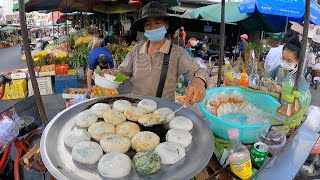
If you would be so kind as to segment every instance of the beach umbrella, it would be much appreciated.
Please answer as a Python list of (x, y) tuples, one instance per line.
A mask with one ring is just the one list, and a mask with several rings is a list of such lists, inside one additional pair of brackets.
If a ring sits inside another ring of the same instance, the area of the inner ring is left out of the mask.
[[(221, 23), (221, 3), (217, 3), (217, 4), (210, 5), (198, 8), (193, 10), (190, 14), (190, 16), (197, 19), (201, 19), (209, 21)], [(249, 17), (246, 13), (240, 13), (238, 9), (238, 3), (236, 2), (225, 2), (225, 23), (231, 23), (235, 22), (240, 21)]]

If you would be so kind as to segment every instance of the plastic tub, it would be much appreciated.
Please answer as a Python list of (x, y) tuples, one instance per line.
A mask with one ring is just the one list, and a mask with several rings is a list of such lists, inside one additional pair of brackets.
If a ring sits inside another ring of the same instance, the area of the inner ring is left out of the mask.
[(103, 77), (95, 73), (94, 72), (94, 77), (95, 85), (106, 89), (114, 90), (118, 88), (121, 83), (122, 85), (122, 82), (117, 82), (113, 81), (116, 77), (111, 75), (107, 75), (107, 77)]
[(230, 122), (224, 120), (215, 116), (208, 111), (205, 107), (207, 101), (211, 96), (213, 94), (218, 94), (222, 92), (229, 92), (235, 91), (241, 94), (245, 100), (245, 101), (250, 103), (259, 108), (265, 112), (268, 112), (275, 115), (276, 110), (280, 105), (278, 101), (272, 97), (268, 95), (248, 90), (243, 88), (237, 87), (218, 87), (220, 88), (215, 88), (208, 90), (205, 97), (203, 101), (198, 104), (205, 120), (208, 124), (215, 135), (225, 140), (229, 140), (228, 135), (228, 129), (233, 128), (239, 128), (240, 139), (242, 143), (248, 144), (253, 143), (257, 141), (256, 133), (261, 127), (266, 124), (252, 125), (247, 125), (237, 124)]

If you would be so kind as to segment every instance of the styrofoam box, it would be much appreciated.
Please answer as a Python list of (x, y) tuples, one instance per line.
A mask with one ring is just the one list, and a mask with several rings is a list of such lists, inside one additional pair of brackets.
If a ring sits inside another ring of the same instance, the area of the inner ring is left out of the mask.
[[(46, 95), (53, 94), (53, 90), (52, 86), (51, 77), (41, 77), (37, 78), (37, 79), (39, 90), (41, 95)], [(28, 86), (29, 96), (32, 96), (34, 93), (32, 86), (31, 80), (28, 80)]]

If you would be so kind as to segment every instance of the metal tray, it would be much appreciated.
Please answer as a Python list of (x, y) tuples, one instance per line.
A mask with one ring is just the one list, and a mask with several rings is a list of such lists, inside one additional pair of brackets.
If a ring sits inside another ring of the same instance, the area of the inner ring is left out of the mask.
[[(75, 126), (75, 121), (74, 117), (79, 113), (90, 106), (100, 101), (105, 101), (109, 97), (100, 97), (102, 98), (91, 99), (66, 109), (55, 116), (47, 126), (44, 131), (41, 139), (40, 150), (42, 159), (49, 172), (57, 179), (88, 179), (92, 180), (99, 179), (107, 179), (101, 176), (100, 176), (97, 170), (97, 164), (91, 165), (86, 165), (78, 163), (72, 160), (71, 152), (71, 148), (64, 145), (63, 136)], [(132, 168), (130, 174), (122, 179), (164, 179), (168, 180), (173, 179), (189, 179), (201, 171), (208, 163), (213, 153), (213, 135), (209, 127), (202, 118), (192, 111), (187, 109), (183, 109), (176, 113), (176, 115), (187, 117), (193, 121), (194, 126), (191, 132), (193, 137), (192, 142), (186, 149), (186, 157), (175, 164), (171, 165), (162, 165), (160, 171), (155, 174), (146, 176), (139, 174)], [(180, 105), (161, 99), (153, 97), (126, 95), (117, 95), (114, 99), (128, 98), (145, 99), (154, 99), (158, 104), (158, 108), (167, 107), (174, 110), (180, 107)]]

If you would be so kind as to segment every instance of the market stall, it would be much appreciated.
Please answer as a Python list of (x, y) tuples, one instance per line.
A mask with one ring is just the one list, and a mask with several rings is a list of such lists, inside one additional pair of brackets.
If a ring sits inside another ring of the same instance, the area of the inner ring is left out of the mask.
[(19, 28), (8, 25), (6, 26), (2, 26), (4, 27), (0, 28), (0, 48), (10, 47), (15, 45), (19, 43), (18, 33), (18, 29)]
[[(309, 130), (303, 125), (303, 116), (310, 103), (308, 97), (301, 101), (302, 108), (295, 111), (294, 118), (281, 123), (273, 120), (278, 111), (280, 104), (277, 100), (279, 96), (276, 83), (269, 80), (266, 75), (260, 80), (253, 50), (249, 55), (253, 62), (253, 72), (249, 79), (247, 73), (241, 73), (239, 77), (234, 77), (230, 66), (226, 65), (225, 78), (219, 79), (218, 85), (224, 80), (225, 87), (210, 89), (202, 103), (198, 103), (201, 111), (197, 114), (189, 109), (183, 109), (174, 114), (184, 120), (178, 118), (173, 122), (180, 122), (180, 125), (169, 123), (159, 125), (170, 113), (182, 106), (159, 98), (128, 95), (116, 95), (122, 93), (115, 90), (124, 80), (108, 76), (104, 77), (94, 76), (102, 79), (101, 85), (104, 89), (96, 89), (94, 95), (105, 96), (88, 100), (85, 91), (78, 89), (71, 89), (67, 83), (74, 82), (74, 76), (68, 76), (68, 69), (70, 64), (75, 69), (87, 64), (86, 55), (88, 51), (87, 46), (91, 37), (83, 35), (74, 39), (75, 51), (71, 53), (67, 47), (49, 47), (45, 50), (31, 53), (29, 48), (26, 48), (25, 58), (28, 64), (29, 74), (42, 121), (46, 126), (41, 139), (41, 156), (46, 167), (55, 178), (112, 178), (119, 177), (128, 178), (132, 177), (139, 178), (190, 179), (196, 175), (196, 179), (214, 178), (225, 170), (230, 178), (248, 178), (269, 179), (275, 175), (284, 179), (293, 178), (306, 158), (317, 139), (319, 134)], [(70, 99), (75, 99), (73, 105), (60, 113), (48, 124), (41, 98), (41, 89), (36, 77), (38, 72), (49, 76), (55, 76), (56, 81), (55, 92), (63, 92), (64, 97)], [(270, 151), (263, 150), (264, 155), (261, 161), (254, 158), (261, 158), (256, 155), (250, 158), (249, 150), (243, 147), (247, 156), (246, 160), (248, 173), (244, 175), (235, 171), (234, 160), (229, 167), (225, 161), (229, 153), (223, 149), (229, 145), (230, 138), (238, 139), (243, 143), (253, 146), (250, 151), (259, 151), (255, 144), (258, 141)], [(118, 125), (125, 122), (130, 123), (140, 130), (132, 136), (128, 137), (117, 132)], [(118, 65), (131, 48), (121, 44), (114, 49), (112, 44), (110, 48)], [(91, 130), (98, 124), (104, 123), (108, 131), (113, 131), (108, 134), (112, 140), (98, 138)], [(211, 168), (214, 174), (206, 172), (206, 176), (199, 176), (207, 164), (211, 167), (213, 159), (220, 161), (220, 168)], [(181, 79), (177, 88), (177, 101), (183, 101), (184, 87)], [(122, 105), (126, 107), (134, 105), (138, 107), (147, 104), (148, 113), (140, 110), (124, 109)], [(19, 0), (21, 20), (24, 16), (23, 1)], [(21, 31), (25, 37), (23, 43), (28, 47), (26, 28)], [(185, 130), (175, 130), (174, 126), (181, 126), (188, 124)], [(83, 132), (84, 140), (78, 140), (77, 131)], [(111, 113), (117, 109), (121, 118), (117, 118)], [(92, 113), (96, 109), (105, 109), (105, 113)], [(150, 137), (138, 137), (139, 133), (149, 133)], [(156, 153), (141, 153), (141, 151), (154, 149)], [(118, 167), (117, 171), (111, 171), (113, 162)], [(238, 128), (238, 132), (229, 133), (228, 129)], [(224, 27), (224, 10), (222, 10), (221, 22)], [(274, 129), (270, 128), (270, 121), (278, 127)], [(223, 48), (220, 54), (220, 65), (222, 65)], [(213, 145), (222, 147), (222, 151), (214, 149)], [(136, 144), (133, 139), (137, 139), (145, 144)], [(277, 135), (278, 141), (273, 140), (270, 135)], [(134, 116), (137, 111), (139, 116), (145, 115), (141, 119)], [(111, 150), (119, 153), (111, 154), (115, 157), (109, 157)], [(109, 149), (120, 146), (118, 144), (127, 144), (117, 149)], [(80, 153), (88, 150), (96, 153)], [(221, 35), (224, 36), (224, 28), (221, 28)], [(99, 142), (108, 145), (96, 146)], [(296, 147), (302, 140), (304, 145)], [(81, 131), (78, 127), (90, 129)], [(213, 150), (216, 157), (211, 158)], [(70, 58), (69, 66), (65, 61)], [(260, 119), (266, 120), (255, 124)], [(21, 27), (26, 24), (23, 19)], [(33, 67), (33, 61), (38, 67)], [(291, 129), (287, 139), (286, 134)], [(119, 158), (117, 163), (113, 158)], [(224, 48), (223, 40), (220, 45)], [(240, 124), (233, 120), (240, 120)], [(303, 152), (297, 156), (296, 152)], [(152, 138), (156, 139), (154, 145)], [(85, 155), (84, 159), (78, 157)], [(287, 157), (299, 157), (291, 159)], [(223, 0), (222, 9), (225, 5)], [(99, 80), (95, 79), (99, 85)], [(287, 98), (291, 102), (292, 98)], [(152, 119), (153, 114), (156, 118)], [(111, 97), (106, 95), (115, 95)]]

